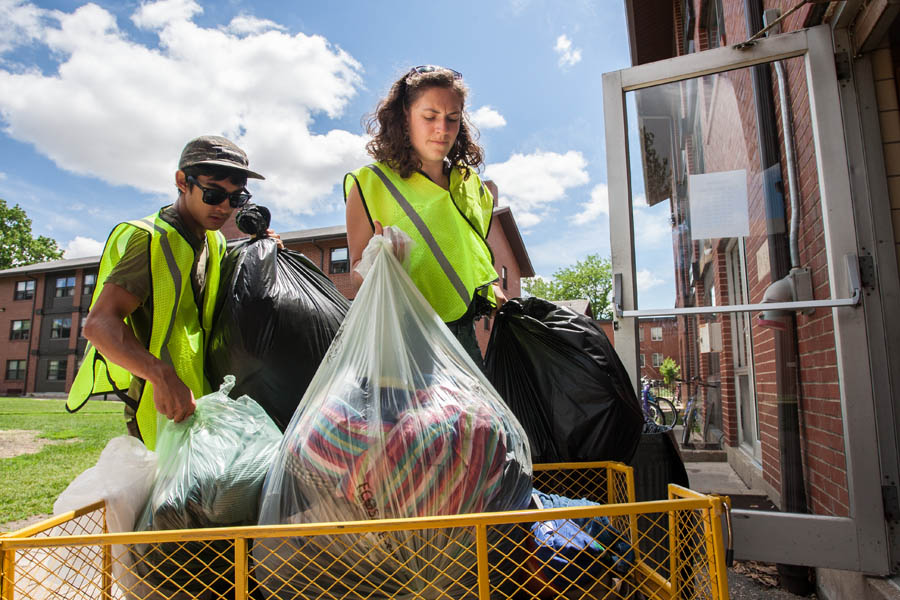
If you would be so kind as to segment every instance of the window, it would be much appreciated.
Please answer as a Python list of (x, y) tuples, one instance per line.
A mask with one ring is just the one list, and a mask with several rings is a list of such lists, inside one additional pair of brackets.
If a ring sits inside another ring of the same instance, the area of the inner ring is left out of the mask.
[(69, 277), (60, 277), (56, 279), (56, 284), (55, 297), (59, 298), (64, 297), (73, 296), (75, 287), (75, 279), (74, 275)]
[(645, 356), (644, 354), (640, 354), (640, 366), (642, 369), (645, 365)]
[(639, 341), (642, 342), (644, 341), (644, 329), (643, 327), (639, 327)]
[(47, 379), (51, 381), (64, 381), (66, 377), (66, 360), (48, 360), (47, 375)]
[(653, 353), (652, 358), (652, 363), (654, 368), (657, 368), (661, 366), (663, 361), (663, 355), (660, 353)]
[(341, 247), (339, 248), (332, 248), (330, 251), (330, 268), (329, 272), (333, 274), (340, 273), (349, 273), (349, 266), (348, 247)]
[(35, 280), (29, 280), (25, 281), (17, 281), (14, 293), (14, 300), (32, 299), (34, 295), (35, 285)]
[(96, 284), (97, 273), (88, 273), (84, 275), (83, 284), (83, 288), (82, 295), (92, 295), (94, 291)]
[(11, 323), (10, 340), (29, 340), (31, 324), (30, 320), (13, 320)]
[(70, 337), (71, 322), (71, 318), (56, 318), (52, 320), (50, 334), (50, 339), (62, 339)]
[(650, 335), (651, 337), (651, 341), (661, 341), (663, 338), (662, 329), (661, 325), (657, 327), (651, 327)]
[(87, 315), (82, 315), (80, 319), (79, 330), (79, 337), (82, 338), (84, 337), (83, 332), (84, 327), (87, 319)]
[(708, 49), (720, 47), (725, 45), (725, 34), (723, 9), (721, 0), (708, 0), (705, 18), (705, 27), (708, 39)]
[(7, 360), (6, 365), (6, 380), (24, 380), (26, 360)]
[(504, 265), (501, 268), (501, 277), (502, 287), (504, 290), (508, 289), (507, 287), (508, 279), (507, 275), (508, 275), (507, 269)]
[(490, 328), (490, 323), (491, 319), (485, 317), (482, 319), (484, 324), (484, 330), (489, 332)]

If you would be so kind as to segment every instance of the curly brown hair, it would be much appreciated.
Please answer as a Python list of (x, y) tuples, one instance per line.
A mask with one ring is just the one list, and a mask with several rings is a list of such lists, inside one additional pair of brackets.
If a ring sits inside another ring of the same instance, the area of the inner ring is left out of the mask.
[(483, 150), (477, 143), (478, 131), (471, 123), (465, 109), (465, 105), (468, 89), (454, 71), (441, 68), (425, 73), (411, 71), (405, 74), (393, 84), (387, 96), (378, 103), (374, 112), (367, 116), (365, 123), (367, 131), (373, 138), (366, 146), (367, 151), (374, 159), (385, 163), (405, 178), (421, 168), (421, 161), (413, 150), (409, 138), (407, 122), (407, 110), (423, 92), (432, 87), (451, 88), (459, 94), (463, 108), (458, 135), (447, 156), (451, 167), (461, 167), (467, 179), (468, 168), (477, 169), (483, 164)]

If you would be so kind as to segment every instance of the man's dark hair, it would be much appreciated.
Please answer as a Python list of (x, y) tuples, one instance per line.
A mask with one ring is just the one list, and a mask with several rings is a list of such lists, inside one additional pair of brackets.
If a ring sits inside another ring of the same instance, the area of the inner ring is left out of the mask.
[(247, 182), (247, 178), (246, 173), (225, 166), (200, 164), (184, 168), (183, 171), (186, 177), (208, 176), (211, 180), (218, 181), (228, 180), (235, 185), (245, 187)]

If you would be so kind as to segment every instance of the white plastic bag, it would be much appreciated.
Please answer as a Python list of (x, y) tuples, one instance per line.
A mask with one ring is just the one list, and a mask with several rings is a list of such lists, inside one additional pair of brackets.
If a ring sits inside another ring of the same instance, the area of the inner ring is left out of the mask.
[[(78, 509), (100, 500), (106, 500), (106, 516), (107, 528), (110, 533), (129, 532), (133, 530), (137, 518), (146, 503), (156, 475), (157, 454), (147, 449), (141, 441), (131, 436), (120, 436), (108, 441), (95, 466), (89, 468), (76, 477), (55, 501), (53, 509), (55, 515)], [(114, 582), (123, 591), (132, 589), (137, 580), (131, 569), (133, 562), (126, 546), (114, 544), (111, 548)], [(77, 576), (76, 571), (68, 575), (64, 572), (71, 567), (63, 560), (54, 570), (59, 578), (71, 584), (71, 576)]]
[[(342, 325), (288, 427), (263, 488), (260, 524), (307, 523), (417, 517), (522, 509), (528, 506), (532, 489), (532, 464), (524, 430), (495, 390), (409, 278), (394, 255), (392, 240), (375, 235), (365, 253), (373, 263)], [(253, 551), (259, 585), (273, 598), (364, 597), (418, 598), (471, 596), (475, 586), (475, 539), (472, 527), (431, 531), (255, 540)]]

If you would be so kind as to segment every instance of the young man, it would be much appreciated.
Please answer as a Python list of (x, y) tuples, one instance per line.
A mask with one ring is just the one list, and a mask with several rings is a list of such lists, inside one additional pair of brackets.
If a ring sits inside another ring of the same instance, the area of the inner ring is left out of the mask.
[(219, 231), (235, 209), (242, 206), (251, 198), (245, 187), (248, 178), (265, 179), (249, 169), (246, 153), (224, 137), (203, 136), (186, 143), (174, 179), (179, 195), (175, 203), (146, 218), (117, 225), (109, 237), (101, 259), (96, 288), (83, 333), (90, 343), (69, 395), (67, 410), (75, 412), (92, 396), (114, 392), (125, 402), (129, 433), (142, 439), (149, 450), (155, 448), (158, 415), (180, 422), (195, 412), (195, 399), (212, 391), (204, 373), (205, 346), (219, 285), (220, 263), (225, 254), (225, 239)]

